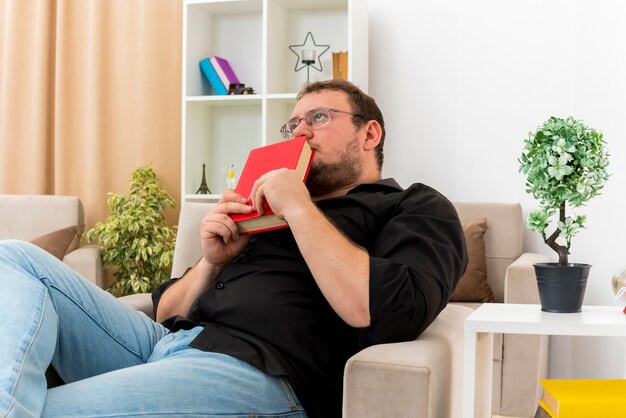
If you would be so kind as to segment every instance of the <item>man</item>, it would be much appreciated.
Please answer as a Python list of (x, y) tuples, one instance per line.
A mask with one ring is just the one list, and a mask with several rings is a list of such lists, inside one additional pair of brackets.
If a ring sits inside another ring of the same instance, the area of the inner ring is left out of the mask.
[[(291, 118), (281, 130), (286, 137), (305, 136), (316, 154), (305, 186), (294, 171), (283, 169), (268, 173), (256, 182), (250, 197), (227, 193), (200, 224), (202, 259), (181, 278), (171, 280), (153, 293), (157, 323), (83, 282), (61, 264), (25, 243), (0, 243), (0, 302), (10, 315), (0, 331), (0, 359), (11, 359), (8, 365), (0, 365), (0, 415), (17, 416), (83, 416), (225, 416), (332, 417), (341, 415), (342, 376), (345, 360), (367, 345), (413, 339), (424, 330), (444, 307), (467, 262), (462, 229), (452, 204), (433, 189), (418, 183), (403, 191), (393, 180), (380, 180), (383, 157), (384, 121), (376, 102), (349, 82), (335, 80), (308, 84), (300, 93)], [(249, 212), (248, 199), (259, 209), (265, 198), (276, 215), (286, 220), (290, 228), (249, 236), (240, 234), (228, 214)], [(46, 391), (43, 373), (50, 361), (68, 384)]]

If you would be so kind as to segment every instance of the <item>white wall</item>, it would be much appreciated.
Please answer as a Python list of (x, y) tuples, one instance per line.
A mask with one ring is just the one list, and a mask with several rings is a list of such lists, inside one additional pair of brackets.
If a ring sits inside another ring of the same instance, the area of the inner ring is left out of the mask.
[[(611, 0), (369, 0), (370, 38), (370, 92), (377, 100), (385, 115), (388, 135), (384, 175), (394, 177), (404, 186), (414, 182), (424, 182), (441, 191), (452, 200), (522, 202), (525, 212), (536, 208), (536, 202), (525, 194), (523, 176), (519, 174), (517, 160), (527, 135), (550, 116), (575, 116), (602, 132), (611, 152), (610, 169), (612, 176), (602, 194), (580, 212), (588, 216), (588, 227), (574, 238), (570, 261), (593, 264), (584, 304), (616, 305), (610, 286), (610, 277), (626, 268), (626, 220), (626, 24), (626, 1)], [(550, 377), (624, 377), (624, 343), (617, 339), (569, 338), (551, 338)], [(528, 232), (525, 250), (553, 255), (537, 234)]]

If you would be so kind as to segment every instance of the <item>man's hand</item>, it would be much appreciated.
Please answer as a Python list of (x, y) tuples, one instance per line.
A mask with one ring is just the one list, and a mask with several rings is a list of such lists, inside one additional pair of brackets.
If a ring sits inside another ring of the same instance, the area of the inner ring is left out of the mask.
[(236, 213), (247, 214), (253, 211), (252, 207), (246, 204), (246, 198), (234, 193), (225, 193), (221, 198), (217, 206), (204, 217), (200, 225), (200, 232), (202, 253), (205, 260), (212, 265), (222, 265), (229, 262), (237, 256), (245, 247), (249, 240), (249, 236), (239, 234), (236, 224), (228, 215)]
[(246, 199), (236, 193), (228, 193), (223, 195), (216, 207), (205, 216), (200, 225), (201, 244), (203, 257), (185, 276), (180, 279), (164, 292), (159, 302), (156, 319), (160, 322), (174, 315), (179, 315), (185, 317), (196, 298), (206, 289), (211, 286), (222, 270), (223, 266), (241, 253), (249, 240), (249, 236), (239, 235), (235, 222), (227, 214), (232, 213), (252, 213), (252, 208), (246, 204)]
[(274, 214), (281, 219), (288, 221), (287, 214), (289, 210), (296, 210), (307, 204), (313, 206), (311, 197), (299, 173), (294, 170), (290, 170), (285, 168), (281, 168), (267, 173), (260, 177), (254, 184), (250, 197), (254, 209), (263, 215), (263, 201), (266, 199)]

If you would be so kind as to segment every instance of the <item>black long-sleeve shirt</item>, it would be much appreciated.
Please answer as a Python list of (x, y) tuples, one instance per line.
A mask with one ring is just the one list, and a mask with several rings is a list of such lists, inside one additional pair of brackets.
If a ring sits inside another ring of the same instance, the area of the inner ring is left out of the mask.
[[(289, 228), (254, 235), (243, 253), (226, 266), (213, 285), (201, 294), (191, 308), (187, 318), (173, 317), (163, 323), (173, 331), (201, 325), (205, 328), (191, 344), (198, 349), (228, 354), (243, 360), (271, 375), (288, 375), (296, 393), (310, 417), (340, 417), (344, 366), (349, 357), (365, 347), (375, 344), (412, 340), (424, 331), (446, 305), (449, 297), (466, 266), (467, 258), (462, 228), (453, 205), (438, 192), (422, 184), (415, 184), (404, 191), (394, 180), (389, 179), (356, 187), (345, 196), (316, 202), (319, 208), (335, 226), (356, 244), (367, 250), (370, 257), (370, 327), (354, 329), (339, 317), (325, 299), (312, 276)], [(176, 279), (172, 279), (154, 292), (155, 312), (161, 295)]]

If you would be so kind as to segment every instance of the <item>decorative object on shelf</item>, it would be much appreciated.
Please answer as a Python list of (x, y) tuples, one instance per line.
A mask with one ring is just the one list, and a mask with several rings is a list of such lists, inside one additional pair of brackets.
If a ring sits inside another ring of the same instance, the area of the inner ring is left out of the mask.
[(253, 88), (242, 83), (231, 83), (229, 86), (228, 94), (231, 95), (240, 95), (255, 94), (255, 92)]
[(202, 164), (202, 176), (201, 183), (199, 188), (196, 192), (196, 194), (212, 194), (212, 193), (209, 188), (206, 181), (205, 168), (205, 164)]
[(620, 275), (616, 275), (612, 276), (611, 285), (616, 299), (625, 304), (624, 312), (626, 315), (626, 269)]
[(348, 80), (348, 51), (341, 51), (339, 52), (332, 52), (333, 62), (333, 78), (336, 79)]
[(168, 227), (162, 211), (167, 208), (175, 209), (176, 203), (163, 187), (159, 185), (156, 174), (150, 166), (143, 166), (132, 172), (130, 192), (125, 196), (108, 193), (107, 204), (110, 212), (105, 222), (98, 222), (87, 234), (88, 241), (92, 243), (96, 240), (101, 250), (103, 267), (112, 269), (115, 282), (108, 288), (109, 292), (117, 296), (149, 292), (169, 279), (177, 230), (177, 226)]
[[(309, 71), (310, 67), (312, 67), (319, 72), (323, 71), (321, 60), (321, 56), (330, 48), (330, 45), (320, 45), (316, 44), (312, 33), (308, 32), (303, 43), (299, 45), (290, 45), (289, 48), (297, 57), (296, 63), (294, 69), (295, 73), (306, 67), (307, 69), (307, 83), (310, 82)], [(319, 67), (315, 65), (316, 61), (319, 65)]]
[(226, 174), (224, 188), (224, 192), (231, 192), (235, 190), (237, 184), (237, 180), (235, 176), (234, 168), (234, 164), (233, 163), (229, 163), (227, 167), (227, 172)]
[[(580, 312), (590, 268), (590, 264), (568, 263), (568, 257), (572, 238), (580, 229), (584, 228), (585, 216), (566, 216), (566, 209), (577, 208), (599, 194), (609, 176), (607, 169), (609, 162), (606, 144), (601, 133), (585, 125), (582, 121), (569, 117), (565, 119), (555, 117), (551, 117), (524, 141), (524, 150), (518, 161), (520, 165), (520, 172), (526, 175), (526, 191), (539, 201), (540, 209), (529, 213), (527, 225), (530, 229), (540, 233), (545, 243), (558, 254), (558, 263), (538, 263), (534, 265), (537, 278), (542, 310), (549, 312)], [(556, 214), (556, 229), (548, 236), (546, 231)]]

